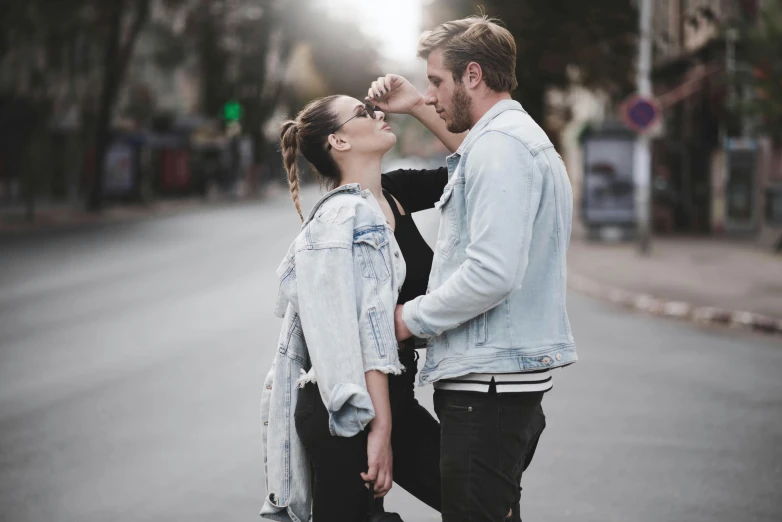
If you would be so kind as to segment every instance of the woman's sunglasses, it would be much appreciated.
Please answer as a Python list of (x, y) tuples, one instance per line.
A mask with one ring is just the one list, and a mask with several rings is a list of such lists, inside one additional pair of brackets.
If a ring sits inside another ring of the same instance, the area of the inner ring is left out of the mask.
[[(368, 117), (372, 119), (376, 119), (376, 111), (381, 110), (370, 103), (366, 102), (361, 110), (356, 114), (344, 122), (339, 125), (331, 132), (332, 134), (338, 130), (343, 126), (352, 120), (358, 117)], [(330, 151), (332, 147), (330, 143), (326, 149)]]

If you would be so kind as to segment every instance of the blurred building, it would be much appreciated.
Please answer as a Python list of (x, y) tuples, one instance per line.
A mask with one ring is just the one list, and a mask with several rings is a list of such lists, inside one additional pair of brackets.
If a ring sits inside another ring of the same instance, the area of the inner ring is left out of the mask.
[[(743, 108), (756, 94), (753, 86), (742, 82), (752, 65), (742, 59), (742, 41), (738, 31), (728, 29), (737, 25), (739, 19), (755, 24), (764, 5), (763, 0), (655, 0), (653, 4), (653, 90), (662, 110), (661, 124), (651, 133), (653, 149), (652, 181), (653, 203), (652, 214), (655, 233), (756, 237), (761, 243), (780, 248), (782, 237), (782, 142), (779, 131), (772, 136), (758, 124), (757, 118)], [(588, 131), (601, 127), (613, 135), (621, 134), (619, 103), (613, 103), (607, 94), (580, 86), (578, 71), (574, 68), (569, 87), (565, 89), (548, 89), (546, 127), (556, 131), (574, 189), (579, 216), (583, 219), (584, 204), (585, 162), (582, 139)]]
[[(107, 163), (124, 165), (116, 181), (106, 182), (107, 186), (122, 185), (122, 190), (137, 197), (145, 190), (140, 184), (159, 185), (163, 170), (178, 172), (164, 177), (178, 180), (176, 187), (193, 189), (195, 168), (204, 163), (197, 154), (190, 154), (193, 144), (221, 148), (235, 141), (237, 124), (228, 133), (225, 111), (229, 103), (240, 106), (242, 135), (259, 134), (270, 113), (289, 102), (284, 85), (288, 80), (291, 27), (279, 21), (289, 4), (279, 0), (152, 0), (120, 86), (109, 129), (121, 142), (122, 153), (109, 151)], [(6, 32), (0, 63), (0, 203), (14, 205), (24, 200), (77, 201), (85, 195), (93, 172), (95, 128), (104, 75), (105, 36), (94, 26), (106, 23), (106, 10), (99, 4), (86, 3), (77, 11), (65, 5), (53, 5), (51, 10), (11, 10), (16, 17), (2, 22)], [(258, 157), (257, 148), (242, 141), (241, 154), (233, 153), (232, 169), (244, 169)], [(309, 62), (298, 60), (296, 69), (312, 68)], [(32, 24), (38, 29), (34, 35), (25, 29)], [(299, 74), (309, 86), (311, 79)]]
[(758, 234), (763, 239), (774, 234), (774, 229), (782, 226), (775, 206), (780, 204), (777, 196), (782, 179), (778, 151), (770, 138), (757, 132), (751, 117), (733, 109), (745, 98), (754, 95), (735, 83), (737, 68), (749, 66), (736, 60), (737, 50), (741, 45), (736, 32), (726, 28), (739, 18), (750, 19), (762, 9), (762, 0), (658, 0), (653, 3), (653, 32), (654, 52), (653, 79), (654, 93), (663, 108), (663, 129), (653, 144), (653, 182), (658, 230), (671, 232), (703, 234)]

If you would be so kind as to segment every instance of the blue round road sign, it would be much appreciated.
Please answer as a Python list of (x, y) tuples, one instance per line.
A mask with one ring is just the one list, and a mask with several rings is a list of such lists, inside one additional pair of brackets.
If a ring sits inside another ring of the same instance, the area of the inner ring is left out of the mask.
[(633, 96), (626, 101), (622, 106), (622, 115), (625, 122), (631, 129), (637, 132), (642, 132), (646, 131), (656, 123), (660, 114), (660, 108), (654, 99), (640, 96)]

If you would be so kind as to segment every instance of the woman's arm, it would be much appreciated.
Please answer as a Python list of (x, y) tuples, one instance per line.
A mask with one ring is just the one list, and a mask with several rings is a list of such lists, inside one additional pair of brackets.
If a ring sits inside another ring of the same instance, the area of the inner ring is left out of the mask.
[(403, 169), (387, 172), (382, 175), (382, 187), (401, 203), (405, 213), (412, 213), (427, 209), (433, 208), (436, 202), (441, 198), (444, 188), (448, 181), (448, 170), (444, 166), (437, 169), (427, 169), (421, 170)]
[[(329, 431), (332, 436), (351, 437), (365, 429), (375, 415), (374, 407), (366, 386), (365, 370), (356, 311), (357, 294), (355, 286), (352, 228), (350, 223), (342, 231), (342, 227), (314, 222), (310, 224), (310, 233), (315, 239), (311, 248), (302, 249), (295, 255), (295, 273), (298, 296), (298, 311), (311, 363), (323, 402), (329, 414)], [(329, 234), (323, 232), (325, 226), (340, 232)], [(330, 245), (320, 243), (327, 239), (333, 240)]]
[(368, 482), (374, 482), (375, 497), (384, 497), (392, 487), (393, 481), (393, 463), (391, 443), (391, 434), (392, 428), (391, 413), (387, 375), (377, 370), (365, 372), (367, 387), (375, 412), (375, 418), (370, 422), (367, 446), (368, 468), (367, 473), (362, 473), (362, 479)]
[[(367, 452), (369, 468), (361, 477), (376, 483), (377, 496), (385, 495), (392, 485), (391, 420), (387, 373), (401, 373), (403, 367), (399, 362), (392, 330), (387, 327), (389, 320), (380, 308), (376, 309), (361, 301), (361, 296), (368, 292), (360, 285), (371, 284), (369, 279), (355, 273), (356, 267), (376, 256), (382, 263), (382, 254), (361, 241), (370, 241), (364, 236), (356, 237), (354, 219), (339, 223), (334, 222), (333, 215), (348, 215), (351, 210), (355, 213), (354, 202), (332, 209), (338, 211), (316, 216), (308, 225), (308, 244), (297, 252), (294, 265), (298, 296), (298, 308), (310, 358), (321, 396), (330, 416), (329, 427), (332, 436), (350, 437), (369, 427)], [(357, 304), (361, 306), (361, 313), (357, 315)], [(376, 325), (371, 324), (371, 318), (376, 318)], [(385, 327), (383, 331), (373, 331)]]
[(434, 107), (425, 104), (423, 95), (407, 80), (401, 76), (393, 74), (388, 74), (372, 83), (366, 98), (386, 113), (411, 114), (429, 129), (451, 152), (455, 152), (461, 144), (467, 133), (454, 134), (447, 130), (445, 121), (440, 118)]

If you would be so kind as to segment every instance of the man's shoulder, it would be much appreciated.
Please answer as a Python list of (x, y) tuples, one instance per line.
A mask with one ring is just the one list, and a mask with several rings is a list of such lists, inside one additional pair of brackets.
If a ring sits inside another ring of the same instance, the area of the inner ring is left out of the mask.
[(493, 119), (482, 131), (473, 143), (471, 148), (475, 148), (480, 142), (482, 146), (491, 146), (491, 142), (503, 142), (509, 146), (513, 146), (514, 142), (534, 155), (538, 152), (553, 145), (545, 132), (526, 112), (509, 110), (502, 113)]

